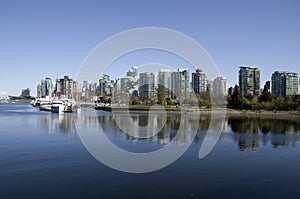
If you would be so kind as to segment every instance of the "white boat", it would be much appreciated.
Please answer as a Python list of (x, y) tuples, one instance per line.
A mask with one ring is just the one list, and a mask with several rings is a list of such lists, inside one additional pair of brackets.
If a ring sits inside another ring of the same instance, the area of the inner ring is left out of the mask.
[(31, 103), (32, 106), (36, 107), (47, 104), (50, 104), (51, 102), (50, 98), (48, 96), (45, 98), (37, 98), (33, 101)]
[(58, 113), (73, 112), (74, 106), (74, 102), (75, 104), (74, 100), (70, 99), (64, 99), (60, 100), (54, 101), (52, 103), (51, 111), (54, 113)]
[(52, 104), (48, 103), (50, 104), (43, 104), (39, 106), (39, 109), (42, 111), (51, 111), (52, 109)]

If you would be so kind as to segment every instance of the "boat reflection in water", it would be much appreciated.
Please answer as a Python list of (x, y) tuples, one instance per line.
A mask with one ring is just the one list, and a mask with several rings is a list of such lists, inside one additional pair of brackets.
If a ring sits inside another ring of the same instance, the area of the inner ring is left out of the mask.
[(45, 131), (45, 129), (48, 134), (63, 133), (70, 133), (75, 132), (74, 119), (74, 115), (70, 113), (71, 114), (50, 114), (43, 117), (39, 118), (43, 131)]

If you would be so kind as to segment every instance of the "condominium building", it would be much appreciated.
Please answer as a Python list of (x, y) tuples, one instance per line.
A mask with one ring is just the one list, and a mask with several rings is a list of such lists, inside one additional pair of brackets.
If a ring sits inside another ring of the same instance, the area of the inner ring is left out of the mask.
[(75, 97), (74, 95), (75, 89), (73, 88), (77, 86), (76, 85), (75, 81), (68, 76), (64, 76), (64, 78), (58, 79), (56, 83), (56, 95), (57, 97), (68, 98), (73, 99), (71, 98)]
[(44, 97), (43, 98), (47, 96), (52, 96), (53, 90), (53, 86), (52, 79), (48, 77), (45, 77), (47, 78), (41, 80), (40, 95), (40, 97)]
[(213, 84), (213, 94), (216, 96), (226, 96), (227, 94), (227, 81), (226, 77), (216, 77), (218, 78), (214, 79)]
[(97, 94), (100, 96), (110, 96), (112, 93), (112, 86), (113, 82), (111, 81), (110, 80), (110, 76), (106, 74), (104, 74), (103, 77), (99, 78), (99, 84), (97, 90)]
[(30, 88), (26, 88), (22, 89), (21, 93), (21, 97), (26, 98), (26, 97), (30, 97)]
[(143, 72), (145, 73), (140, 73), (139, 84), (139, 92), (140, 96), (144, 96), (150, 98), (150, 99), (155, 97), (156, 95), (157, 82), (157, 78), (158, 74), (157, 73), (149, 72)]
[(257, 68), (259, 67), (249, 66), (240, 66), (239, 75), (239, 83), (240, 91), (242, 96), (259, 96), (260, 94), (260, 70)]
[(299, 83), (298, 74), (293, 72), (281, 71), (275, 71), (272, 75), (272, 90), (271, 88), (272, 94), (273, 96), (277, 96), (284, 97), (296, 95), (298, 94), (298, 89)]
[(199, 94), (200, 93), (206, 92), (207, 90), (207, 81), (205, 73), (203, 72), (204, 71), (198, 68), (196, 71), (197, 72), (192, 73), (192, 89), (195, 93)]
[(181, 68), (176, 71), (178, 72), (173, 72), (171, 78), (172, 91), (173, 91), (172, 96), (173, 100), (177, 98), (183, 101), (189, 98), (190, 90), (190, 77), (189, 70), (187, 69)]
[(158, 75), (158, 87), (164, 91), (165, 97), (171, 97), (172, 95), (172, 71), (169, 69), (160, 69)]
[(133, 66), (126, 74), (127, 77), (135, 77), (133, 78), (138, 77), (138, 67), (137, 66)]

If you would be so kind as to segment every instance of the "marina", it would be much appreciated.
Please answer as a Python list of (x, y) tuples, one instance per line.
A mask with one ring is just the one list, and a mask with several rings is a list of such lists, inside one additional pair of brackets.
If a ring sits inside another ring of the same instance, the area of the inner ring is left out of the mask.
[(80, 108), (76, 102), (72, 99), (62, 99), (60, 100), (56, 99), (52, 99), (48, 97), (49, 98), (37, 98), (34, 100), (32, 100), (31, 105), (38, 108), (42, 111), (49, 111), (53, 113), (67, 113), (78, 112)]

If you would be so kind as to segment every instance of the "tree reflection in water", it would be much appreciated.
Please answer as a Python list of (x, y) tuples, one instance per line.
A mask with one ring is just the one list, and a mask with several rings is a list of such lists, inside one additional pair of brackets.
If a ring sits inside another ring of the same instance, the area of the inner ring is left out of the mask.
[[(234, 117), (230, 117), (223, 121), (211, 122), (211, 118), (208, 116), (201, 116), (199, 120), (190, 115), (168, 115), (163, 125), (159, 115), (150, 115), (152, 124), (162, 125), (162, 129), (154, 135), (152, 135), (146, 138), (138, 138), (139, 132), (135, 132), (130, 135), (124, 134), (120, 128), (117, 125), (112, 114), (101, 114), (96, 117), (94, 116), (88, 116), (82, 117), (87, 124), (93, 125), (98, 123), (105, 133), (111, 134), (120, 138), (122, 137), (133, 142), (141, 140), (147, 141), (156, 142), (160, 145), (168, 144), (169, 142), (173, 141), (179, 144), (185, 144), (190, 139), (191, 133), (197, 131), (197, 133), (194, 139), (194, 143), (200, 144), (203, 140), (209, 128), (215, 125), (218, 126), (217, 122), (223, 122), (223, 133), (221, 137), (222, 140), (230, 139), (234, 141), (238, 146), (240, 150), (256, 150), (262, 145), (271, 144), (274, 148), (293, 147), (299, 139), (300, 127), (300, 121), (260, 118)], [(74, 121), (73, 115), (65, 114), (61, 115), (57, 114), (49, 114), (48, 116), (40, 118), (42, 128), (47, 129), (48, 134), (55, 133), (66, 133), (75, 132)], [(139, 114), (125, 115), (120, 114), (120, 117), (131, 117), (134, 123), (140, 126), (147, 126), (149, 123), (149, 116), (145, 114)], [(181, 136), (175, 137), (180, 126), (181, 125), (185, 133)]]
[(270, 142), (274, 148), (283, 147), (294, 147), (299, 138), (300, 126), (300, 122), (292, 120), (273, 119), (261, 118), (238, 118), (232, 117), (228, 119), (228, 125), (230, 126), (231, 130), (234, 134), (233, 138), (235, 142), (239, 142), (238, 143), (240, 150), (255, 150), (259, 147), (260, 141), (265, 145)]

